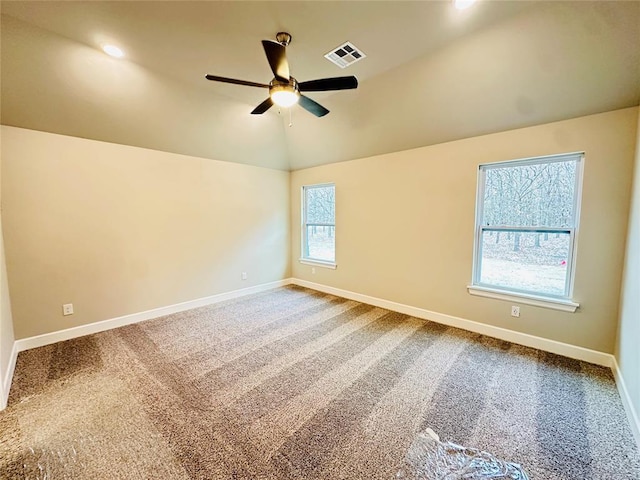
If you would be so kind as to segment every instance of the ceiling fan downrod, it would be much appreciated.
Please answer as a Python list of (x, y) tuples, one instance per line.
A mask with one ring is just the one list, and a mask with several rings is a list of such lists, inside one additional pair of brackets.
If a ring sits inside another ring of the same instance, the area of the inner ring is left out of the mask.
[(276, 38), (277, 42), (286, 47), (287, 46), (289, 45), (292, 39), (292, 37), (289, 33), (285, 32), (279, 32), (276, 34)]

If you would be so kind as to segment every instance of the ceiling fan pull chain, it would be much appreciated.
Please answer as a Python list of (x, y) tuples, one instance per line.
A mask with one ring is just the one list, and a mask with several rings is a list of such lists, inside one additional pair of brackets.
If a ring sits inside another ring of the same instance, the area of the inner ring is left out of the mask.
[(290, 116), (289, 123), (289, 127), (292, 127), (293, 126), (292, 119), (292, 110), (291, 108), (287, 109), (289, 110), (289, 118)]

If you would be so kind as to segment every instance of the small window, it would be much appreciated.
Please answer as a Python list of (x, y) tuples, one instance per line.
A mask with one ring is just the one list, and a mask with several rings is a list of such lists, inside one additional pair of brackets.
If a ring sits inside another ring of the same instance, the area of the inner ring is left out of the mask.
[(335, 266), (335, 184), (323, 184), (319, 185), (303, 186), (302, 239), (302, 260)]
[(583, 154), (578, 153), (491, 164), (481, 165), (479, 172), (473, 278), (473, 285), (511, 294), (571, 302), (575, 261), (576, 231), (578, 226)]

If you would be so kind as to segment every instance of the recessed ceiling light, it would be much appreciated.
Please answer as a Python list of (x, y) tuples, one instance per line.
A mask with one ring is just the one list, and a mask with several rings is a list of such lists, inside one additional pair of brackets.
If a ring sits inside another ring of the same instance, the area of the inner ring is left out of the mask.
[(456, 9), (461, 10), (465, 9), (471, 6), (477, 0), (454, 0), (454, 5)]
[(113, 45), (104, 45), (103, 47), (103, 51), (112, 57), (121, 58), (124, 56), (124, 52), (118, 47)]

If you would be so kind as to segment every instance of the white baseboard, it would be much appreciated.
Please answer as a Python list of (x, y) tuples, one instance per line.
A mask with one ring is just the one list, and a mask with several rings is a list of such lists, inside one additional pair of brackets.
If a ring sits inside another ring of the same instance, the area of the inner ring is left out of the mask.
[(613, 372), (617, 388), (630, 424), (631, 429), (638, 445), (640, 448), (640, 417), (632, 403), (616, 359), (613, 355), (560, 342), (473, 321), (386, 300), (299, 279), (293, 278), (290, 283), (297, 285), (368, 304), (446, 325), (485, 335), (499, 339), (599, 365), (611, 368)]
[(455, 327), (503, 340), (579, 360), (611, 368), (615, 379), (616, 385), (629, 421), (632, 432), (640, 449), (640, 416), (634, 407), (625, 384), (624, 379), (617, 363), (615, 356), (605, 353), (548, 339), (485, 324), (391, 301), (361, 294), (304, 280), (294, 278), (290, 280), (293, 284), (376, 306), (449, 326)]
[(613, 356), (609, 354), (544, 338), (531, 335), (490, 325), (399, 303), (307, 281), (293, 278), (291, 283), (301, 286), (387, 309), (419, 318), (481, 334), (525, 346), (530, 347), (599, 365), (611, 367)]
[(636, 440), (640, 443), (640, 423), (627, 391), (624, 381), (615, 359), (612, 355), (519, 332), (514, 331), (395, 302), (295, 278), (281, 280), (154, 309), (45, 334), (14, 341), (10, 362), (2, 380), (2, 395), (0, 399), (0, 410), (5, 408), (18, 353), (25, 350), (108, 330), (183, 311), (220, 302), (271, 289), (293, 284), (372, 305), (450, 326), (455, 327), (522, 345), (584, 361), (612, 368), (620, 394)]
[(14, 342), (9, 365), (6, 372), (0, 372), (0, 411), (6, 407), (17, 358), (19, 352), (104, 331), (187, 310), (213, 304), (232, 299), (292, 284), (292, 280), (289, 278), (223, 293), (176, 304), (127, 315), (76, 327), (17, 340)]
[(636, 440), (637, 445), (640, 449), (640, 415), (635, 409), (625, 383), (624, 378), (615, 357), (613, 357), (611, 369), (612, 368), (618, 390), (620, 396), (630, 424), (632, 432)]
[(0, 379), (2, 383), (0, 390), (0, 411), (6, 408), (9, 395), (10, 388), (14, 373), (15, 369), (18, 352), (16, 342), (14, 342), (6, 372), (1, 372)]
[(17, 340), (14, 345), (14, 351), (19, 352), (51, 344), (128, 325), (163, 316), (217, 303), (228, 300), (292, 284), (291, 278), (281, 280), (201, 298), (176, 304), (127, 315), (67, 329)]

